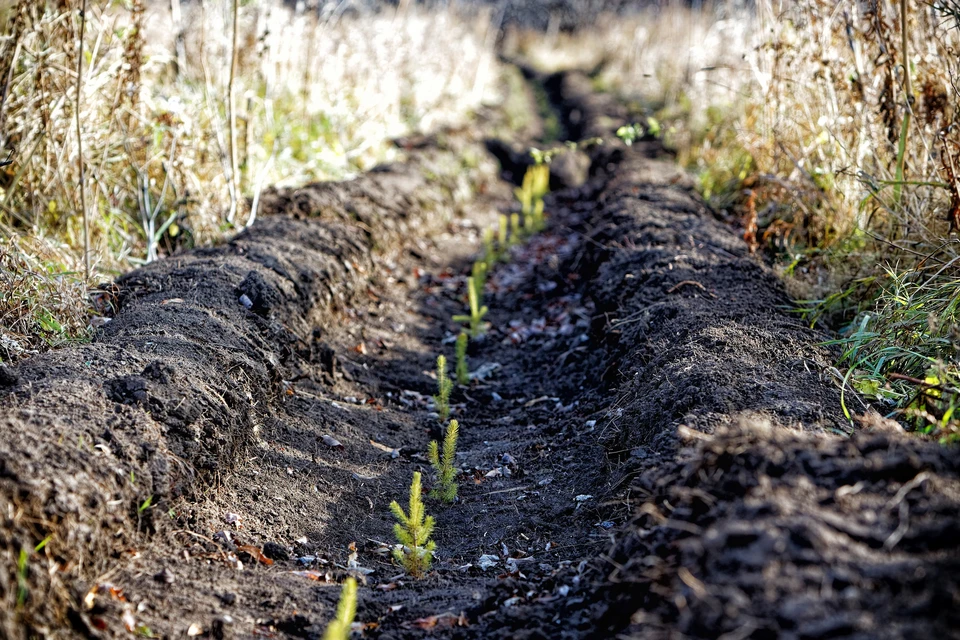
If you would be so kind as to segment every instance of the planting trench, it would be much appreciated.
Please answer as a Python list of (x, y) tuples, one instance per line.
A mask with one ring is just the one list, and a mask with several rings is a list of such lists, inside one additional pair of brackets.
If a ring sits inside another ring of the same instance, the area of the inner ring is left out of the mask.
[[(958, 516), (960, 458), (956, 450), (917, 440), (875, 416), (854, 430), (845, 419), (823, 339), (799, 324), (778, 280), (696, 196), (689, 181), (654, 140), (626, 147), (614, 141), (557, 163), (548, 229), (520, 246), (492, 273), (487, 291), (489, 331), (469, 348), (476, 381), (453, 392), (454, 416), (461, 422), (458, 504), (426, 503), (437, 522), (435, 567), (422, 581), (408, 579), (391, 560), (391, 500), (404, 500), (413, 470), (432, 478), (423, 452), (440, 430), (429, 399), (436, 355), (453, 355), (451, 315), (464, 312), (465, 280), (483, 229), (510, 206), (511, 193), (475, 133), (460, 134), (406, 141), (411, 160), (347, 182), (265, 193), (263, 220), (225, 245), (169, 258), (123, 277), (103, 298), (114, 316), (93, 342), (30, 359), (3, 373), (0, 455), (0, 594), (4, 635), (119, 637), (135, 632), (171, 637), (321, 637), (347, 574), (362, 577), (357, 620), (365, 637), (560, 638), (661, 637), (952, 637), (960, 624)], [(589, 93), (589, 79), (569, 73), (542, 80), (572, 136), (608, 135), (624, 117), (610, 100)], [(521, 175), (524, 159), (502, 144), (487, 143), (508, 170)]]

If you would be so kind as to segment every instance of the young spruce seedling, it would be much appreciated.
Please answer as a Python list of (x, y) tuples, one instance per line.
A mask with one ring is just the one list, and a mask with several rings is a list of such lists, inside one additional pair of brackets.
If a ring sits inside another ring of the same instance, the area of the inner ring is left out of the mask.
[(519, 244), (523, 241), (523, 236), (521, 226), (520, 215), (516, 213), (512, 213), (510, 216), (510, 223), (511, 233), (509, 243), (510, 246), (515, 246)]
[(472, 269), (473, 287), (475, 291), (479, 305), (483, 305), (485, 285), (488, 273), (488, 263), (484, 261), (477, 261), (473, 263)]
[(500, 214), (498, 220), (499, 223), (497, 235), (498, 257), (499, 261), (508, 262), (510, 258), (508, 241), (509, 219), (505, 214)]
[(495, 233), (492, 228), (485, 228), (483, 235), (484, 257), (483, 262), (489, 265), (495, 264), (498, 259), (497, 249), (494, 244), (494, 237)]
[(357, 581), (350, 576), (344, 583), (337, 609), (336, 616), (328, 625), (323, 636), (323, 640), (348, 640), (350, 635), (351, 627), (356, 614), (357, 600)]
[(421, 474), (414, 471), (409, 497), (408, 513), (394, 500), (390, 505), (390, 509), (399, 522), (394, 525), (395, 536), (400, 545), (393, 552), (394, 557), (412, 577), (419, 578), (429, 569), (436, 545), (430, 538), (435, 525), (433, 516), (426, 516), (421, 496)]
[(438, 394), (433, 397), (441, 422), (445, 422), (449, 418), (450, 408), (449, 399), (453, 386), (453, 381), (448, 378), (447, 373), (447, 361), (445, 355), (439, 355), (437, 359), (437, 372)]
[(549, 168), (548, 163), (552, 156), (538, 150), (530, 150), (538, 164), (528, 168), (524, 176), (523, 182), (520, 188), (515, 189), (515, 194), (520, 203), (523, 216), (523, 228), (528, 232), (539, 232), (546, 226), (543, 215), (543, 198), (549, 190)]
[(468, 345), (468, 336), (465, 332), (461, 332), (457, 337), (456, 346), (456, 360), (455, 371), (457, 383), (465, 387), (469, 382), (469, 373), (466, 353)]
[(428, 448), (428, 458), (437, 474), (437, 485), (431, 492), (431, 496), (447, 503), (453, 503), (456, 499), (459, 485), (455, 482), (456, 470), (454, 466), (459, 425), (457, 420), (450, 420), (444, 439), (442, 457), (439, 450), (438, 441), (431, 441)]
[(453, 315), (453, 322), (465, 322), (470, 324), (469, 337), (475, 339), (483, 333), (484, 329), (482, 320), (488, 311), (488, 307), (479, 305), (476, 285), (473, 277), (468, 277), (468, 297), (470, 309), (470, 315)]

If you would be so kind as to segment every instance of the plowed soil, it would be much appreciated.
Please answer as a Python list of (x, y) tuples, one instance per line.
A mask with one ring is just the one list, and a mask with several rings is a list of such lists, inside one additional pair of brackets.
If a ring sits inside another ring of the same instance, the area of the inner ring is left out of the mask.
[(412, 580), (392, 560), (392, 499), (403, 502), (414, 470), (434, 479), (424, 453), (441, 428), (432, 402), (437, 354), (452, 356), (471, 263), (480, 251), (480, 232), (515, 205), (489, 148), (515, 180), (524, 166), (510, 146), (470, 131), (402, 142), (410, 159), (347, 182), (271, 191), (261, 201), (266, 215), (254, 226), (220, 247), (173, 256), (122, 277), (100, 299), (112, 318), (90, 343), (46, 354), (0, 370), (0, 628), (6, 637), (321, 637), (348, 575), (361, 579), (355, 638), (547, 638), (960, 638), (960, 452), (904, 433), (872, 413), (855, 425), (845, 419), (824, 338), (799, 323), (775, 274), (696, 195), (690, 181), (656, 140), (623, 146), (610, 134), (627, 114), (609, 100), (591, 95), (587, 77), (563, 74), (541, 79), (571, 137), (604, 135), (608, 144), (557, 161), (546, 206), (549, 228), (520, 245), (492, 273), (486, 291), (488, 330), (469, 346), (471, 383), (455, 389), (453, 416), (461, 422), (457, 504), (426, 503), (437, 522), (435, 563), (424, 579)]

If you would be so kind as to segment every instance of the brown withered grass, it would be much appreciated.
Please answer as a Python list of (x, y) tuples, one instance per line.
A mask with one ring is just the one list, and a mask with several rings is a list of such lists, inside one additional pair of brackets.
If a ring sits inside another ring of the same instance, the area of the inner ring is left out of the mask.
[[(249, 203), (264, 186), (347, 177), (397, 155), (390, 138), (465, 122), (483, 99), (495, 69), (487, 20), (466, 21), (447, 11), (418, 11), (415, 6), (358, 17), (291, 10), (272, 0), (239, 4), (236, 121), (241, 207), (233, 221), (227, 219), (231, 203), (227, 87), (232, 49), (230, 3), (183, 3), (178, 21), (169, 2), (87, 0), (84, 26), (79, 139), (75, 122), (81, 0), (17, 0), (0, 5), (0, 96), (0, 239), (46, 265), (41, 271), (9, 258), (2, 267), (12, 287), (36, 280), (30, 274), (57, 273), (61, 282), (74, 278), (84, 256), (81, 188), (90, 220), (92, 261), (96, 268), (87, 285), (180, 249), (214, 242), (254, 220)], [(43, 333), (29, 330), (40, 320), (24, 316), (24, 324), (0, 328), (5, 347), (0, 356), (8, 360), (49, 345)], [(74, 287), (74, 308), (65, 310), (66, 298), (41, 306), (73, 337), (75, 323), (88, 305), (81, 287)], [(35, 298), (42, 290), (8, 290), (8, 300)]]

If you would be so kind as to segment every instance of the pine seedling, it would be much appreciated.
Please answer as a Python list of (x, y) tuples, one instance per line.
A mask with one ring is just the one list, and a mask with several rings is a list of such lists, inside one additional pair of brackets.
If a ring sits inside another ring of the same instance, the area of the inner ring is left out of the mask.
[(390, 509), (399, 522), (394, 525), (394, 532), (399, 545), (393, 552), (394, 557), (404, 568), (408, 574), (416, 578), (422, 577), (431, 564), (435, 543), (430, 539), (435, 523), (432, 516), (426, 516), (421, 496), (421, 474), (414, 471), (409, 497), (408, 513), (394, 500), (390, 505)]
[(549, 166), (545, 164), (541, 164), (531, 168), (531, 189), (533, 201), (532, 209), (530, 213), (533, 219), (534, 228), (538, 231), (542, 231), (545, 226), (543, 214), (544, 212), (544, 204), (543, 199), (549, 190)]
[(522, 241), (522, 233), (520, 221), (520, 215), (514, 212), (510, 217), (511, 236), (510, 237), (510, 246), (514, 246), (518, 244)]
[(541, 231), (545, 228), (544, 209), (544, 202), (542, 199), (538, 199), (535, 204), (533, 214), (532, 213), (533, 226), (536, 231)]
[(441, 421), (444, 422), (449, 418), (450, 408), (449, 398), (453, 387), (453, 382), (447, 377), (447, 361), (445, 356), (441, 354), (437, 359), (437, 372), (438, 394), (433, 397)]
[(525, 216), (528, 216), (532, 210), (533, 204), (533, 167), (529, 167), (525, 173), (521, 187), (515, 188), (514, 193), (521, 205), (521, 210)]
[[(526, 235), (529, 236), (539, 231), (539, 225), (536, 213), (537, 205), (542, 205), (542, 200), (536, 202), (533, 208), (533, 211), (529, 214), (524, 215), (523, 220), (523, 228)], [(540, 208), (542, 213), (542, 206)]]
[(483, 304), (484, 291), (488, 273), (488, 263), (482, 261), (478, 261), (473, 264), (472, 268), (473, 288), (474, 287), (479, 306)]
[(468, 334), (462, 331), (458, 336), (456, 342), (456, 359), (455, 372), (457, 383), (465, 387), (469, 382), (469, 375), (467, 359), (466, 355), (468, 343)]
[(431, 492), (430, 496), (448, 503), (453, 503), (456, 499), (459, 485), (455, 482), (456, 470), (454, 466), (459, 425), (457, 420), (450, 420), (444, 439), (442, 457), (439, 450), (438, 441), (431, 441), (428, 448), (428, 459), (437, 474), (437, 485)]
[(504, 214), (500, 214), (498, 219), (499, 223), (497, 241), (499, 249), (498, 255), (498, 259), (505, 262), (509, 260), (508, 243), (508, 234), (509, 222), (508, 217)]
[(465, 322), (470, 324), (469, 333), (470, 338), (475, 339), (482, 334), (484, 329), (482, 320), (488, 311), (488, 307), (479, 304), (476, 288), (473, 277), (468, 277), (468, 297), (470, 309), (470, 315), (453, 315), (453, 322)]
[(494, 229), (490, 228), (485, 228), (483, 235), (484, 257), (484, 263), (487, 265), (492, 265), (498, 260), (498, 256), (496, 248), (494, 244)]
[[(551, 156), (538, 152), (541, 155), (533, 154), (538, 164), (529, 167), (525, 173), (521, 187), (514, 190), (515, 194), (520, 202), (523, 216), (523, 227), (528, 232), (540, 231), (544, 228), (543, 217), (543, 198), (549, 190), (549, 167), (547, 163)], [(520, 236), (515, 232), (515, 237)]]
[(531, 168), (532, 176), (532, 181), (531, 190), (534, 199), (541, 200), (549, 192), (549, 166), (546, 164), (541, 164)]
[(357, 600), (357, 581), (350, 576), (344, 583), (337, 609), (336, 616), (328, 625), (323, 636), (323, 640), (348, 640), (352, 624), (356, 614)]

